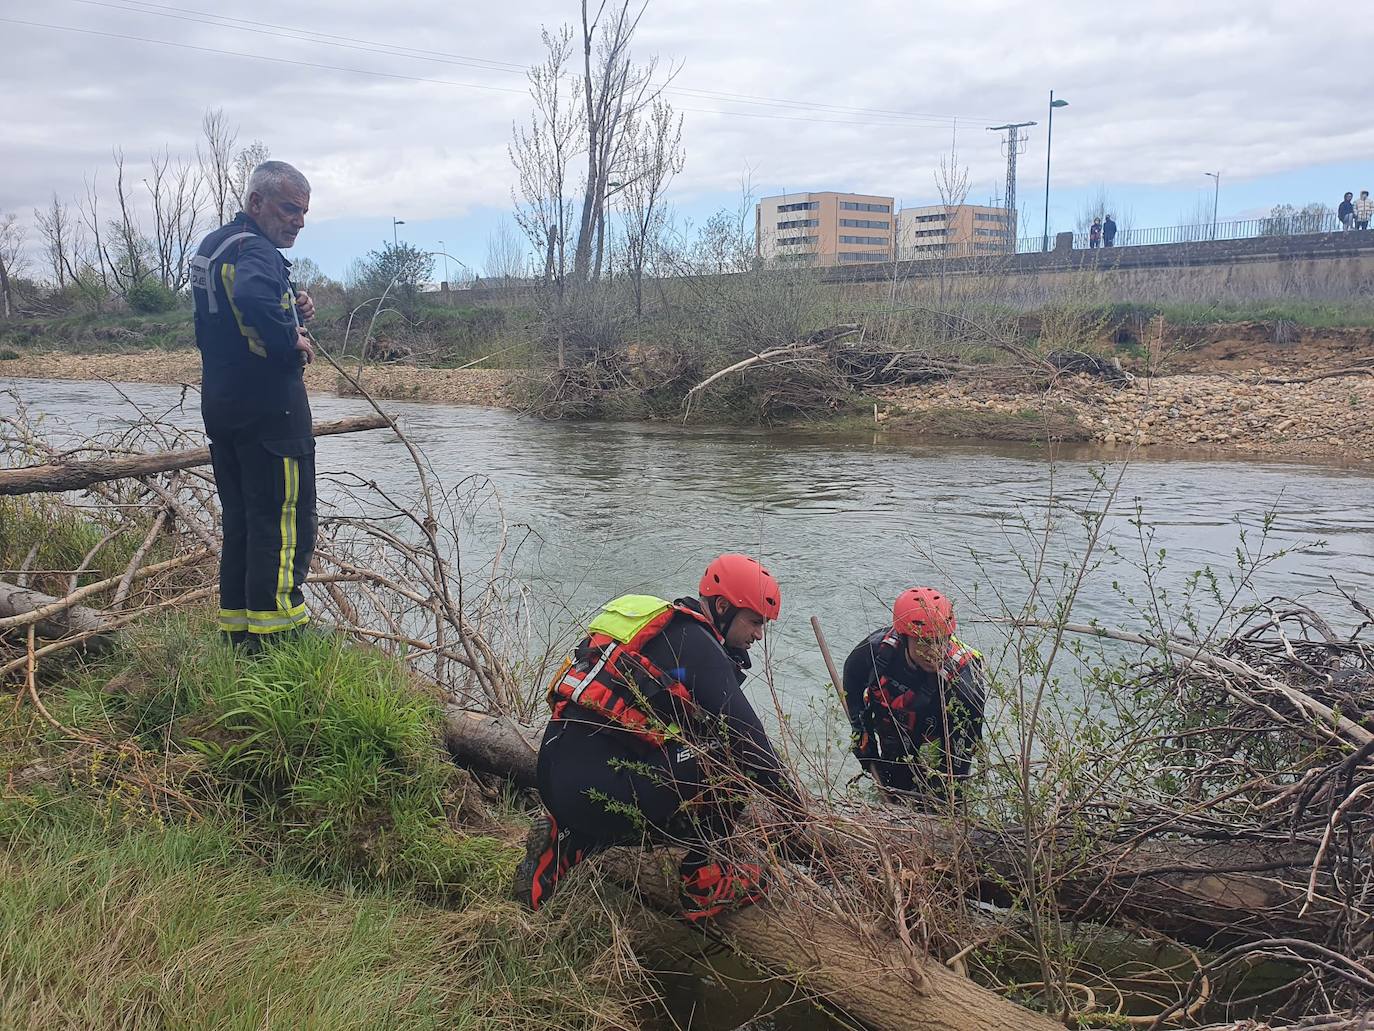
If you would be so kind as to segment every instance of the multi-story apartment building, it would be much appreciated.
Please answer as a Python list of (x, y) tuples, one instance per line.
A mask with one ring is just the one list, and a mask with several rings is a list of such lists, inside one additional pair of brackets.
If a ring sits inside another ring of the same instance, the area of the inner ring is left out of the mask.
[(832, 265), (889, 261), (895, 256), (895, 206), (893, 197), (830, 192), (812, 192), (762, 198), (756, 206), (756, 254), (769, 263), (795, 262), (816, 265)]
[(900, 260), (1009, 253), (1015, 249), (1013, 213), (1008, 208), (965, 205), (952, 206), (938, 205), (903, 209), (898, 216), (897, 255)]

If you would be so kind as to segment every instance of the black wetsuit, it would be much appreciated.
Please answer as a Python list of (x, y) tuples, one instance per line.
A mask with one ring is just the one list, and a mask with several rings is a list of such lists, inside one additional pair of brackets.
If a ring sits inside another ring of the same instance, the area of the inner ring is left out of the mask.
[[(929, 792), (943, 796), (948, 790), (948, 773), (953, 772), (954, 788), (969, 775), (974, 749), (981, 735), (985, 691), (981, 660), (972, 654), (963, 664), (948, 659), (940, 675), (913, 665), (900, 638), (895, 647), (882, 647), (892, 628), (883, 628), (874, 632), (853, 650), (844, 664), (843, 681), (858, 758), (871, 761), (884, 785), (901, 790)], [(888, 679), (891, 690), (901, 696), (905, 721), (898, 721), (887, 708), (873, 703), (872, 693), (882, 675)], [(917, 757), (922, 745), (937, 743), (941, 754), (931, 763)]]
[[(766, 787), (789, 793), (781, 767), (760, 720), (741, 689), (749, 658), (743, 653), (730, 654), (706, 626), (688, 616), (678, 616), (643, 648), (643, 656), (686, 686), (700, 711), (690, 714), (682, 702), (664, 693), (654, 716), (682, 727), (691, 744), (669, 742), (664, 748), (654, 746), (591, 710), (569, 703), (547, 727), (539, 752), (537, 784), (542, 800), (568, 838), (561, 847), (587, 855), (610, 846), (652, 840), (686, 845), (690, 861), (701, 859), (707, 845), (721, 836), (741, 802), (740, 776)], [(679, 601), (701, 611), (694, 599)]]

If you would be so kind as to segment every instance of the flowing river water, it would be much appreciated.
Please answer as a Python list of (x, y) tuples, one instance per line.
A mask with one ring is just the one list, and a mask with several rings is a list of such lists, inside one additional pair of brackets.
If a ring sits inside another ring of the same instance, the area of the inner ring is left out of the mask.
[[(490, 556), (496, 537), (496, 497), (510, 537), (511, 572), (530, 590), (534, 626), (558, 627), (619, 593), (691, 594), (705, 562), (720, 551), (741, 550), (761, 557), (783, 585), (783, 614), (761, 649), (782, 709), (796, 713), (827, 702), (827, 679), (807, 619), (819, 615), (839, 661), (863, 635), (884, 623), (886, 607), (899, 591), (914, 584), (938, 585), (955, 597), (966, 640), (993, 653), (1004, 631), (976, 619), (1024, 601), (1043, 548), (1042, 583), (1053, 596), (1081, 559), (1087, 540), (1081, 512), (1111, 507), (1072, 615), (1076, 621), (1142, 627), (1139, 609), (1152, 594), (1182, 600), (1192, 573), (1210, 566), (1226, 594), (1240, 569), (1237, 553), (1279, 555), (1256, 571), (1241, 603), (1281, 595), (1305, 601), (1342, 623), (1350, 620), (1336, 583), (1369, 600), (1374, 593), (1374, 468), (1145, 452), (1123, 465), (1124, 452), (988, 443), (919, 443), (879, 434), (704, 428), (659, 424), (545, 423), (500, 409), (386, 401), (446, 489), (461, 484), (475, 515), (463, 535), (465, 569)], [(198, 431), (197, 395), (170, 386), (14, 379), (0, 384), (47, 420), (48, 433), (70, 440), (111, 433), (143, 413)], [(404, 447), (384, 431), (320, 439), (317, 463), (322, 500), (339, 499), (338, 475), (374, 480), (393, 496), (414, 495), (417, 479)], [(689, 970), (667, 983), (669, 997), (700, 1011), (693, 1028), (733, 1028), (766, 1000), (727, 1002), (700, 988), (702, 970)], [(319, 396), (312, 402), (317, 420), (368, 413), (361, 400)], [(784, 1009), (756, 1027), (815, 1026), (813, 1012)], [(757, 678), (747, 687), (761, 712), (774, 708), (768, 687)], [(15, 398), (0, 391), (0, 415), (13, 411)], [(1204, 616), (1217, 606), (1201, 598)]]

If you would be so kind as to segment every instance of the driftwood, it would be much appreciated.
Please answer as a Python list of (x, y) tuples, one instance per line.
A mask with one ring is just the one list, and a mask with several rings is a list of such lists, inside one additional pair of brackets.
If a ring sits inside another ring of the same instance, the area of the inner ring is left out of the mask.
[[(716, 918), (711, 928), (740, 955), (778, 975), (792, 980), (861, 1027), (874, 1031), (1063, 1031), (1062, 1023), (1016, 1005), (926, 956), (906, 965), (896, 958), (902, 950), (895, 948), (881, 962), (873, 957), (871, 946), (862, 941), (851, 926), (831, 914), (781, 901), (791, 893), (775, 891), (768, 901)], [(676, 877), (677, 857), (673, 850), (616, 849), (595, 861), (607, 877), (630, 886), (654, 908), (675, 913), (679, 906)]]
[[(1067, 918), (1142, 925), (1184, 941), (1203, 945), (1234, 941), (1257, 934), (1283, 934), (1320, 940), (1331, 922), (1330, 906), (1324, 903), (1304, 909), (1304, 888), (1314, 856), (1311, 848), (1295, 844), (1254, 842), (1145, 841), (1137, 845), (1106, 846), (1081, 873), (1068, 872), (1056, 887), (1056, 901)], [(967, 849), (978, 875), (972, 887), (986, 900), (1006, 905), (1025, 880), (1023, 864), (1005, 835), (979, 830), (962, 830), (941, 819), (891, 807), (874, 807), (856, 815), (873, 832), (919, 829), (923, 845), (933, 853), (952, 857)], [(506, 776), (520, 787), (534, 787), (537, 734), (496, 719), (450, 707), (444, 741), (455, 761), (467, 767)]]
[[(1015, 1005), (945, 967), (940, 961), (922, 956), (912, 969), (892, 959), (886, 969), (869, 958), (869, 951), (851, 928), (831, 914), (771, 901), (718, 919), (712, 925), (738, 953), (775, 974), (792, 979), (870, 1031), (999, 1031), (1008, 1028), (1049, 1031), (1063, 1025)], [(444, 743), (458, 761), (471, 768), (505, 775), (521, 787), (533, 787), (538, 736), (512, 722), (450, 706)], [(617, 849), (598, 861), (608, 877), (633, 888), (656, 909), (675, 913), (680, 905), (674, 875), (677, 863), (671, 850)]]
[[(14, 621), (16, 626), (31, 622), (38, 637), (51, 639), (86, 633), (101, 635), (106, 631), (108, 621), (102, 612), (79, 605), (63, 605), (62, 600), (43, 593), (0, 581), (0, 632), (5, 621)], [(88, 648), (100, 648), (103, 637), (95, 636), (86, 643)]]
[[(24, 467), (0, 470), (0, 496), (76, 490), (98, 483), (121, 478), (146, 476), (164, 472), (209, 465), (211, 461), (209, 447), (122, 457)], [(390, 423), (379, 414), (315, 424), (312, 432), (316, 437), (384, 428)]]

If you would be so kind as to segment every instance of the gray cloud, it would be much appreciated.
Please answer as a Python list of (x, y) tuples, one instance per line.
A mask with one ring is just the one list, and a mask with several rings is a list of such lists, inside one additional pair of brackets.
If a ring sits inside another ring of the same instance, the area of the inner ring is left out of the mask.
[[(1033, 5), (971, 0), (857, 0), (842, 6), (827, 0), (704, 0), (688, 5), (656, 0), (643, 21), (641, 48), (682, 67), (676, 86), (853, 107), (960, 115), (957, 143), (977, 200), (998, 190), (1003, 164), (991, 120), (1043, 119), (1049, 86), (1072, 103), (1056, 117), (1056, 182), (1064, 186), (1102, 182), (1191, 183), (1204, 166), (1246, 177), (1367, 156), (1374, 144), (1366, 57), (1374, 48), (1374, 27), (1345, 3), (1162, 0), (1132, 7), (1079, 0)], [(344, 49), (144, 13), (65, 0), (16, 0), (0, 16), (305, 62), (496, 87), (484, 90), (242, 58), (115, 38), (0, 23), (8, 44), (1, 210), (26, 214), (54, 192), (71, 197), (97, 168), (107, 179), (111, 146), (123, 146), (137, 175), (152, 150), (193, 153), (203, 110), (222, 106), (244, 142), (257, 139), (307, 172), (316, 188), (316, 213), (323, 217), (371, 217), (401, 209), (441, 216), (508, 204), (511, 173), (505, 149), (511, 123), (526, 111), (520, 73)], [(760, 189), (856, 188), (925, 203), (934, 197), (932, 171), (951, 143), (951, 122), (729, 102), (726, 97), (674, 94), (685, 114), (688, 164), (675, 189), (683, 200), (735, 189), (746, 168)], [(523, 66), (539, 58), (538, 28), (576, 15), (572, 2), (519, 2), (498, 6), (242, 1), (231, 15)], [(1036, 178), (1044, 124), (1032, 131), (1023, 189)]]

